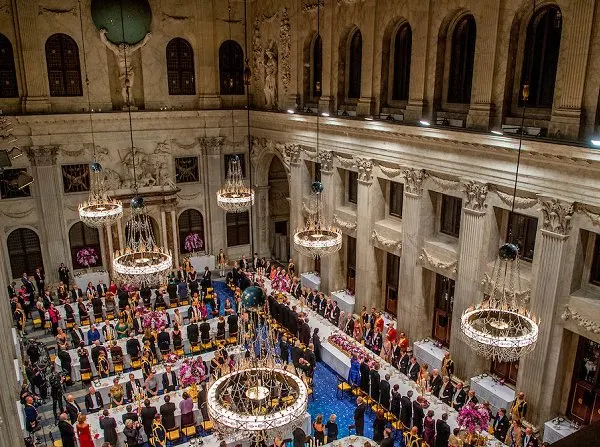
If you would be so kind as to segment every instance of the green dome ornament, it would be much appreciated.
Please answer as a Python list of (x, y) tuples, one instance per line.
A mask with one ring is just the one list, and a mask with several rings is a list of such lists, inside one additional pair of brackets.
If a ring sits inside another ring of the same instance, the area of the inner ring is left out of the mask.
[(265, 301), (265, 293), (263, 289), (259, 287), (255, 286), (250, 286), (245, 289), (242, 293), (241, 298), (242, 303), (245, 308), (248, 308), (263, 304)]
[[(152, 12), (148, 0), (92, 0), (91, 7), (91, 13), (93, 22), (98, 30), (107, 29), (107, 39), (114, 44), (125, 43), (129, 45), (133, 45), (143, 40), (146, 35), (151, 31), (152, 17)], [(124, 25), (125, 31), (123, 40), (123, 31), (122, 22)]]

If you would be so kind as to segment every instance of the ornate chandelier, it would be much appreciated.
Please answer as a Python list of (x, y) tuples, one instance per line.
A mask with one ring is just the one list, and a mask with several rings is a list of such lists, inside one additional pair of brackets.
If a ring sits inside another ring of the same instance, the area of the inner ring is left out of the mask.
[(102, 175), (102, 166), (97, 162), (90, 163), (90, 190), (89, 199), (79, 205), (79, 217), (82, 222), (91, 227), (102, 227), (106, 225), (110, 225), (122, 217), (123, 213), (122, 202), (110, 198), (104, 186), (104, 181)]
[[(105, 187), (101, 164), (97, 162), (96, 157), (93, 123), (91, 112), (90, 88), (87, 70), (87, 61), (85, 47), (85, 40), (82, 36), (84, 68), (86, 77), (88, 109), (91, 133), (94, 162), (90, 164), (90, 191), (88, 200), (80, 204), (78, 208), (80, 220), (86, 225), (99, 228), (114, 223), (122, 217), (123, 211), (122, 203), (109, 197)], [(80, 3), (79, 13), (82, 31), (83, 29), (83, 23), (81, 5)]]
[(302, 254), (306, 256), (321, 257), (334, 253), (340, 250), (342, 245), (342, 233), (340, 229), (332, 225), (327, 224), (322, 216), (323, 206), (321, 194), (323, 190), (323, 184), (317, 181), (312, 183), (311, 187), (313, 194), (314, 212), (309, 214), (303, 228), (298, 229), (295, 233), (293, 238), (296, 249)]
[(254, 328), (252, 322), (248, 320), (248, 314), (243, 312), (238, 338), (241, 345), (245, 347), (238, 352), (234, 367), (226, 374), (212, 383), (208, 390), (207, 399), (208, 412), (216, 430), (224, 437), (236, 439), (250, 439), (257, 443), (263, 441), (271, 445), (275, 436), (287, 437), (295, 427), (301, 425), (305, 416), (308, 402), (308, 390), (306, 384), (296, 373), (284, 368), (282, 363), (275, 354), (274, 342), (278, 337), (267, 324)]
[(520, 283), (518, 247), (511, 243), (506, 243), (501, 247), (492, 272), (492, 276), (486, 285), (484, 292), (487, 297), (478, 306), (469, 308), (461, 316), (461, 328), (463, 336), (468, 345), (480, 355), (498, 362), (511, 362), (516, 361), (535, 348), (538, 337), (538, 324), (530, 314), (524, 303), (528, 294), (521, 291)]
[(156, 286), (166, 283), (169, 274), (173, 265), (171, 253), (166, 249), (160, 248), (156, 244), (151, 221), (145, 210), (144, 202), (142, 197), (136, 196), (131, 202), (131, 219), (126, 226), (126, 247), (122, 253), (117, 249), (113, 262), (113, 269), (114, 275), (117, 280), (135, 287), (150, 286)]
[(244, 184), (242, 171), (239, 157), (236, 155), (229, 160), (228, 173), (225, 184), (217, 193), (217, 205), (227, 212), (237, 213), (246, 211), (254, 204), (254, 191)]

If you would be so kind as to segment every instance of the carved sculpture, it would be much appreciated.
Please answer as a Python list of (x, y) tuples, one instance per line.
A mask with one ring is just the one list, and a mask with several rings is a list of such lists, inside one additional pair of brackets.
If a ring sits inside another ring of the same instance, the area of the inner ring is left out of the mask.
[(301, 146), (297, 144), (287, 144), (284, 149), (285, 153), (286, 161), (290, 164), (295, 165), (299, 163), (302, 150)]
[(423, 265), (429, 266), (437, 270), (439, 270), (447, 274), (455, 275), (457, 273), (458, 265), (458, 261), (444, 262), (430, 254), (423, 248), (421, 253), (419, 259)]
[(332, 151), (321, 151), (318, 155), (318, 161), (321, 165), (321, 172), (324, 173), (331, 173), (333, 169), (333, 155)]
[(278, 72), (277, 49), (274, 41), (265, 52), (265, 77), (264, 84), (265, 104), (268, 109), (272, 109), (277, 107), (277, 86)]
[(555, 233), (563, 235), (567, 235), (571, 228), (571, 223), (570, 223), (574, 210), (572, 205), (564, 203), (557, 199), (553, 198), (540, 198), (539, 202), (541, 206), (541, 210), (543, 215), (543, 229)]
[[(134, 99), (131, 92), (134, 84), (135, 75), (132, 64), (132, 58), (134, 53), (145, 45), (151, 37), (151, 33), (147, 33), (143, 40), (134, 45), (131, 45), (123, 43), (117, 45), (109, 41), (107, 37), (107, 30), (103, 28), (100, 32), (100, 40), (115, 54), (119, 68), (119, 79), (122, 85), (122, 92), (124, 107), (125, 108), (129, 105), (134, 106)], [(130, 93), (128, 96), (128, 89)]]
[(560, 318), (564, 321), (574, 320), (575, 323), (586, 330), (595, 334), (600, 334), (600, 322), (589, 319), (575, 311), (571, 310), (569, 306), (565, 304), (565, 309)]
[(371, 176), (373, 167), (373, 160), (357, 157), (356, 160), (356, 166), (358, 170), (358, 181), (365, 183), (370, 183), (372, 178)]
[(466, 196), (465, 209), (476, 211), (484, 211), (487, 206), (486, 200), (488, 191), (488, 186), (485, 184), (473, 181), (469, 181), (464, 184), (464, 189)]
[(402, 242), (398, 240), (389, 239), (379, 234), (377, 230), (373, 230), (371, 235), (371, 239), (375, 241), (385, 247), (390, 248), (397, 249), (395, 248), (401, 249), (402, 247)]
[(261, 42), (261, 37), (260, 26), (261, 22), (258, 16), (255, 21), (254, 27), (253, 44), (253, 51), (254, 57), (253, 59), (254, 65), (253, 69), (254, 73), (254, 80), (257, 82), (262, 82), (264, 64), (262, 43)]
[(279, 35), (281, 51), (281, 76), (284, 92), (287, 93), (291, 78), (290, 60), (291, 42), (291, 27), (288, 15), (288, 10), (284, 7), (280, 23), (280, 35)]
[(413, 195), (422, 195), (422, 184), (424, 177), (424, 170), (408, 169), (404, 171), (405, 185), (405, 193)]

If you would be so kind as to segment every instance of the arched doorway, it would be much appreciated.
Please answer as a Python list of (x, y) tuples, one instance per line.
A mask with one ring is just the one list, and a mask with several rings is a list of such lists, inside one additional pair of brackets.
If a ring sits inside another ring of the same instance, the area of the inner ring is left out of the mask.
[(179, 242), (179, 247), (180, 253), (184, 254), (201, 252), (206, 250), (204, 231), (204, 224), (203, 217), (200, 211), (193, 209), (187, 209), (180, 215), (178, 220)]
[(289, 184), (286, 170), (282, 162), (279, 157), (273, 156), (270, 164), (268, 176), (269, 192), (268, 200), (269, 204), (269, 244), (272, 257), (286, 263), (289, 259), (290, 247), (290, 237), (292, 229), (290, 227)]
[(72, 263), (74, 269), (83, 269), (91, 267), (102, 266), (102, 254), (100, 242), (100, 235), (97, 228), (89, 227), (81, 222), (77, 222), (69, 229), (69, 240)]
[(43, 263), (42, 254), (39, 237), (33, 230), (26, 228), (18, 228), (9, 234), (7, 239), (8, 257), (9, 255), (12, 278), (20, 278), (24, 272), (28, 275), (32, 275), (37, 267), (43, 268)]

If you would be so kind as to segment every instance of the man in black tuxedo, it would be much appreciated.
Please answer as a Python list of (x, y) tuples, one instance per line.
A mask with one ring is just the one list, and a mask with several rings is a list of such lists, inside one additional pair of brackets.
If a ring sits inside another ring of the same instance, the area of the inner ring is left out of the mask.
[(130, 332), (130, 337), (126, 342), (126, 350), (127, 354), (129, 354), (131, 358), (139, 358), (141, 350), (141, 348), (140, 341), (136, 338), (134, 336), (133, 332)]
[(530, 426), (525, 429), (525, 432), (522, 437), (523, 441), (522, 443), (522, 447), (539, 447), (539, 443), (538, 439), (534, 436), (533, 431), (533, 430)]
[(248, 262), (245, 257), (246, 256), (242, 256), (242, 257), (240, 261), (240, 268), (241, 268), (247, 271), (249, 266), (248, 263)]
[(386, 373), (384, 380), (381, 380), (380, 385), (380, 398), (379, 403), (388, 411), (390, 407), (390, 385), (389, 381), (390, 379), (390, 375)]
[(370, 369), (366, 359), (363, 359), (363, 360), (360, 365), (360, 387), (363, 392), (368, 393), (369, 393), (370, 389), (369, 385)]
[(238, 316), (235, 314), (230, 314), (227, 318), (228, 332), (230, 337), (232, 337), (237, 336), (238, 330)]
[(291, 357), (292, 363), (294, 367), (299, 368), (300, 364), (300, 359), (303, 358), (303, 351), (300, 346), (300, 341), (298, 340), (297, 339), (293, 347), (292, 345), (291, 352)]
[(187, 326), (186, 330), (188, 339), (190, 343), (194, 344), (198, 343), (199, 339), (199, 331), (198, 326), (196, 323), (192, 323)]
[(139, 379), (135, 379), (134, 373), (129, 373), (129, 381), (125, 384), (126, 395), (128, 402), (133, 402), (136, 398), (135, 396), (140, 394), (144, 390)]
[(447, 422), (448, 417), (448, 413), (443, 413), (440, 420), (439, 418), (436, 422), (436, 428), (435, 447), (447, 447), (449, 443), (450, 432), (450, 428)]
[(367, 405), (361, 397), (357, 397), (357, 406), (354, 412), (354, 422), (356, 430), (356, 436), (364, 436), (364, 424), (365, 412), (367, 408)]
[(452, 407), (458, 411), (462, 408), (465, 402), (467, 396), (465, 390), (463, 389), (463, 385), (460, 381), (456, 386), (456, 387), (452, 396), (451, 403)]
[(162, 327), (159, 333), (158, 332), (157, 340), (158, 346), (161, 353), (167, 353), (170, 349), (170, 336), (168, 332), (167, 333), (165, 327)]
[(210, 324), (206, 320), (205, 318), (199, 326), (200, 334), (200, 338), (202, 343), (208, 343), (209, 340), (210, 342)]
[(409, 378), (413, 381), (417, 381), (420, 370), (420, 366), (415, 356), (412, 356), (409, 363), (407, 374)]
[(65, 409), (69, 417), (71, 424), (74, 424), (77, 420), (79, 413), (81, 413), (81, 409), (79, 405), (76, 403), (74, 398), (72, 395), (68, 395), (66, 399), (66, 402)]
[(418, 429), (419, 436), (422, 436), (423, 428), (423, 421), (425, 416), (424, 411), (422, 406), (423, 398), (422, 396), (417, 396), (417, 399), (413, 403), (413, 414), (412, 425)]
[(96, 391), (94, 387), (89, 387), (89, 393), (85, 397), (85, 406), (88, 414), (96, 413), (102, 410), (104, 404), (103, 399), (100, 392)]
[(410, 355), (404, 350), (402, 350), (398, 360), (398, 368), (402, 374), (407, 375), (408, 371), (408, 367), (410, 360)]
[(119, 308), (121, 311), (124, 310), (129, 303), (129, 294), (123, 287), (119, 287), (117, 291), (118, 303)]
[(394, 440), (391, 435), (391, 433), (392, 433), (390, 428), (385, 428), (384, 433), (384, 439), (380, 442), (380, 447), (393, 447), (394, 445)]
[(208, 266), (206, 266), (202, 276), (201, 285), (204, 292), (206, 292), (206, 290), (211, 284), (211, 272)]
[(439, 373), (438, 369), (433, 369), (432, 374), (430, 380), (430, 384), (433, 396), (439, 397), (439, 392), (442, 385), (442, 378)]
[(70, 355), (67, 351), (63, 350), (59, 350), (57, 355), (60, 361), (61, 369), (65, 372), (70, 376), (72, 375), (72, 360)]
[(98, 284), (96, 287), (97, 292), (99, 297), (105, 297), (108, 290), (106, 284), (104, 284), (102, 280), (99, 280)]
[(510, 425), (509, 421), (506, 415), (506, 409), (502, 408), (497, 412), (493, 422), (494, 432), (494, 437), (504, 443)]
[(175, 418), (174, 414), (176, 409), (175, 403), (170, 402), (170, 396), (168, 395), (164, 397), (165, 403), (159, 407), (159, 411), (161, 415), (162, 419), (162, 423), (164, 427), (167, 431), (175, 428), (176, 423), (175, 422)]
[(61, 281), (66, 285), (68, 285), (69, 281), (69, 269), (63, 264), (65, 263), (61, 263), (58, 269), (59, 279)]
[(300, 298), (299, 297), (301, 293), (301, 284), (296, 280), (298, 279), (294, 279), (290, 290), (290, 294), (296, 298)]
[(300, 342), (306, 346), (310, 343), (311, 336), (310, 327), (307, 322), (303, 319), (300, 319), (298, 325), (299, 325), (298, 332), (298, 337), (300, 340)]
[(133, 408), (131, 404), (126, 405), (126, 413), (122, 415), (122, 420), (124, 424), (129, 418), (131, 421), (136, 422), (138, 421), (138, 416), (137, 412), (133, 412), (132, 410)]
[(333, 305), (332, 309), (330, 313), (330, 322), (337, 327), (339, 322), (340, 313), (341, 311), (339, 307), (337, 305), (337, 301), (333, 301)]
[(370, 396), (377, 402), (379, 402), (380, 390), (380, 381), (379, 368), (379, 364), (375, 364), (374, 368), (369, 372), (370, 380)]
[[(162, 381), (164, 393), (168, 393), (174, 391), (178, 388), (178, 382), (176, 373), (173, 371), (171, 366), (166, 366), (165, 372), (162, 376)], [(164, 420), (164, 415), (163, 418)]]
[(408, 390), (406, 396), (401, 397), (401, 405), (400, 420), (406, 428), (412, 427), (411, 423), (412, 415), (412, 403), (411, 399), (413, 394), (413, 390)]
[(74, 303), (78, 302), (77, 301), (79, 297), (83, 298), (83, 293), (81, 289), (79, 288), (77, 284), (73, 284), (72, 289), (70, 292), (70, 300)]
[(45, 279), (45, 275), (41, 269), (40, 268), (36, 268), (34, 275), (34, 279), (35, 281), (39, 296), (40, 295), (44, 292)]
[(475, 405), (478, 403), (478, 399), (475, 394), (475, 391), (472, 389), (470, 389), (467, 394), (467, 397), (463, 405), (471, 404)]
[(76, 447), (75, 434), (73, 425), (69, 422), (69, 418), (66, 413), (62, 413), (59, 417), (58, 427), (61, 437), (63, 447)]
[(12, 281), (10, 285), (7, 286), (9, 299), (15, 296), (17, 296), (16, 282)]
[(152, 437), (152, 425), (154, 418), (154, 416), (158, 413), (156, 407), (152, 406), (149, 399), (144, 399), (144, 408), (142, 408), (140, 415), (141, 421), (148, 439)]
[(442, 380), (442, 384), (439, 391), (438, 396), (446, 405), (450, 405), (451, 400), (454, 393), (454, 388), (448, 376), (444, 376)]

